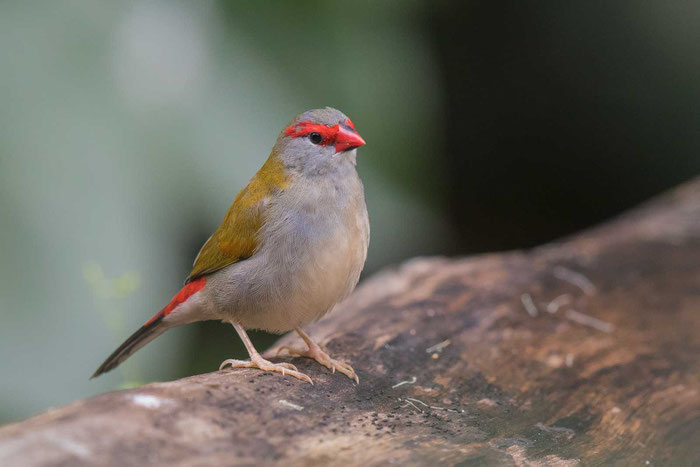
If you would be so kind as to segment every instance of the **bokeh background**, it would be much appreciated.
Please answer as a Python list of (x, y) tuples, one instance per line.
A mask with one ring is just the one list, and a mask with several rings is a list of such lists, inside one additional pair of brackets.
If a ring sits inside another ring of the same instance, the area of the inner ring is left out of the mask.
[[(610, 1), (362, 1), (67, 1), (16, 1), (0, 2), (0, 424), (107, 390), (214, 370), (223, 359), (245, 354), (231, 327), (211, 321), (168, 332), (114, 372), (89, 382), (88, 377), (113, 349), (176, 293), (202, 243), (218, 224), (233, 198), (265, 159), (285, 122), (306, 109), (331, 105), (349, 114), (368, 143), (359, 153), (359, 170), (365, 183), (373, 235), (365, 275), (414, 255), (457, 255), (533, 246), (590, 226), (700, 173), (700, 3), (694, 0), (668, 2)], [(272, 338), (259, 332), (252, 337), (263, 348)]]

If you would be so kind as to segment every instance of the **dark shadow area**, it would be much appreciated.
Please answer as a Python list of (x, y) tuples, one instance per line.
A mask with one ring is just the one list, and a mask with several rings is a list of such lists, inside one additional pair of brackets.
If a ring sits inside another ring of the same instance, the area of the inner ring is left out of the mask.
[(458, 253), (500, 250), (533, 246), (600, 222), (700, 172), (700, 113), (696, 110), (700, 97), (700, 13), (694, 1), (650, 4), (631, 1), (559, 2), (471, 2), (440, 2), (426, 20), (433, 36), (443, 76), (446, 110), (444, 131), (446, 144), (440, 157), (444, 160), (449, 218), (457, 230)]

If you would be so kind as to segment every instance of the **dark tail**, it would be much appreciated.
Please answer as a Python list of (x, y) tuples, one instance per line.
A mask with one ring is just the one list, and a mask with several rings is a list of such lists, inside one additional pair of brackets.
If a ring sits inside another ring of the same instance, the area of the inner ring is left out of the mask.
[(135, 332), (110, 355), (95, 372), (91, 377), (92, 379), (115, 368), (139, 349), (171, 327), (162, 321), (165, 316), (162, 312), (155, 316)]

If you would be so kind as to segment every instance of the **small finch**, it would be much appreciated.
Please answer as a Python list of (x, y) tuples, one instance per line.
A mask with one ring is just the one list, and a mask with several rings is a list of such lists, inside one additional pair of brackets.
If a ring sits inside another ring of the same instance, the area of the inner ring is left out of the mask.
[(232, 324), (248, 350), (250, 360), (225, 360), (220, 367), (253, 368), (290, 375), (313, 384), (311, 378), (289, 363), (271, 363), (259, 354), (248, 337), (246, 329), (258, 329), (280, 334), (294, 329), (307, 345), (307, 349), (282, 347), (291, 354), (312, 358), (333, 371), (338, 371), (359, 383), (359, 379), (351, 366), (330, 357), (302, 330), (302, 326), (322, 317), (354, 290), (365, 262), (369, 240), (369, 224), (362, 183), (356, 171), (356, 148), (365, 144), (350, 119), (338, 110), (327, 108), (308, 111), (294, 118), (279, 135), (268, 159), (238, 195), (218, 228), (202, 247), (184, 286), (169, 303), (117, 348), (94, 373), (93, 378), (113, 369), (146, 344), (172, 327), (204, 320), (221, 320)]

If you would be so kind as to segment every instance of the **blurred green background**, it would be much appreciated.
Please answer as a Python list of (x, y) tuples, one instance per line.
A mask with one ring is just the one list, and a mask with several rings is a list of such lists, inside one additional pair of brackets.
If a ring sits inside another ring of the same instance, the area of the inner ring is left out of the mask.
[[(696, 2), (479, 2), (384, 1), (378, 2), (84, 1), (4, 1), (0, 8), (0, 423), (12, 421), (60, 404), (115, 388), (215, 370), (223, 359), (246, 355), (231, 326), (210, 321), (167, 332), (115, 371), (90, 382), (87, 378), (111, 351), (176, 293), (201, 245), (215, 228), (236, 194), (266, 158), (277, 135), (287, 121), (304, 110), (330, 105), (347, 113), (368, 143), (357, 155), (365, 186), (373, 233), (365, 274), (415, 255), (458, 254), (532, 246), (597, 223), (700, 172), (700, 5)], [(252, 337), (263, 348), (272, 340), (259, 332)]]

